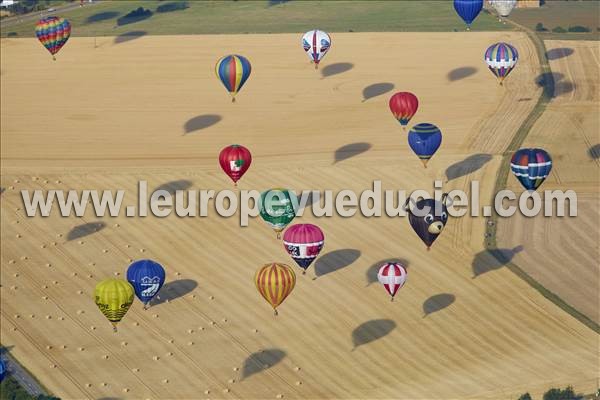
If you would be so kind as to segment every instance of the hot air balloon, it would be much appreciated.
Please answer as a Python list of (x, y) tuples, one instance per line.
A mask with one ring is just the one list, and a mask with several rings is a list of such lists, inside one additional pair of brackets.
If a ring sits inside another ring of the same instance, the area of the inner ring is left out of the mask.
[(428, 250), (433, 243), (441, 233), (445, 226), (448, 218), (447, 205), (446, 206), (447, 195), (445, 192), (442, 196), (441, 201), (437, 201), (433, 199), (420, 199), (411, 210), (409, 204), (412, 198), (408, 198), (403, 208), (408, 212), (410, 225), (417, 234), (426, 245)]
[(296, 224), (289, 227), (285, 232), (283, 236), (283, 242), (286, 250), (294, 260), (303, 270), (304, 275), (307, 269), (316, 258), (322, 249), (324, 244), (324, 235), (321, 229), (315, 225), (311, 224)]
[(287, 189), (274, 188), (263, 192), (259, 200), (259, 207), (260, 215), (263, 219), (277, 234), (277, 238), (280, 239), (280, 232), (295, 218), (295, 212), (294, 205), (299, 204), (295, 194)]
[(319, 68), (318, 67), (319, 63), (329, 50), (331, 46), (331, 39), (329, 35), (325, 32), (316, 29), (305, 33), (302, 38), (302, 42), (303, 48), (311, 60), (315, 65), (315, 69)]
[(426, 123), (421, 123), (412, 127), (408, 135), (408, 141), (409, 145), (422, 162), (425, 168), (427, 167), (427, 163), (440, 147), (442, 139), (442, 134), (438, 127), (432, 124)]
[(391, 297), (392, 302), (396, 293), (404, 284), (406, 280), (407, 276), (407, 271), (405, 267), (399, 263), (393, 262), (383, 264), (379, 270), (377, 277), (379, 281), (389, 293)]
[(264, 264), (256, 273), (255, 278), (255, 284), (257, 289), (263, 298), (273, 307), (275, 315), (278, 315), (277, 307), (284, 301), (294, 288), (296, 280), (295, 274), (292, 268), (285, 264), (275, 263)]
[(534, 191), (541, 185), (549, 174), (552, 168), (552, 160), (550, 156), (545, 150), (538, 148), (524, 148), (516, 151), (511, 160), (511, 169), (513, 173), (527, 191)]
[(0, 359), (0, 382), (3, 380), (7, 373), (7, 369), (4, 360)]
[(165, 279), (165, 271), (160, 264), (151, 260), (145, 259), (133, 262), (129, 267), (127, 271), (127, 280), (133, 287), (136, 295), (144, 305), (144, 309), (147, 309), (149, 303), (156, 294), (157, 294), (164, 283)]
[(508, 17), (517, 3), (517, 0), (494, 0), (492, 4), (492, 5), (499, 15), (503, 17)]
[(71, 30), (71, 25), (66, 19), (54, 16), (46, 17), (38, 21), (36, 25), (35, 32), (38, 39), (47, 50), (51, 53), (54, 60), (56, 60), (55, 55), (66, 43), (70, 36)]
[(250, 166), (252, 161), (251, 153), (246, 147), (235, 144), (226, 147), (220, 151), (219, 162), (222, 169), (233, 181), (235, 186), (237, 186), (237, 181), (243, 176)]
[(409, 92), (398, 92), (391, 97), (389, 101), (389, 107), (394, 116), (403, 127), (405, 127), (417, 111), (419, 104), (417, 97), (413, 94)]
[(454, 0), (454, 8), (457, 13), (464, 21), (467, 25), (467, 30), (469, 30), (472, 23), (482, 10), (483, 6), (483, 0)]
[(247, 58), (239, 55), (229, 55), (220, 59), (217, 63), (215, 69), (217, 76), (225, 87), (230, 93), (232, 97), (232, 102), (235, 102), (235, 96), (249, 77), (251, 72), (251, 65)]
[(101, 311), (111, 323), (115, 332), (117, 331), (117, 324), (125, 315), (133, 302), (134, 296), (134, 288), (126, 281), (118, 279), (107, 279), (97, 284), (95, 290), (95, 302)]
[(500, 85), (502, 85), (504, 80), (517, 64), (518, 58), (518, 53), (516, 48), (507, 43), (500, 42), (492, 45), (485, 51), (484, 59), (489, 69), (499, 80)]

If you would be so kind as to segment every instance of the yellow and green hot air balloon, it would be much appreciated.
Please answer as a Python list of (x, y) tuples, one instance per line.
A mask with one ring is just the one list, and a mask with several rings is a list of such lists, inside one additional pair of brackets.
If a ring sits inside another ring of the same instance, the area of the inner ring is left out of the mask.
[(255, 284), (262, 297), (273, 307), (275, 315), (278, 315), (277, 308), (287, 297), (291, 293), (295, 286), (296, 280), (296, 276), (292, 268), (285, 264), (277, 263), (270, 263), (263, 266), (256, 272), (255, 279)]
[(116, 279), (107, 279), (97, 284), (95, 290), (95, 302), (101, 311), (112, 324), (115, 332), (117, 331), (117, 325), (128, 311), (134, 299), (134, 290), (130, 283), (124, 280)]

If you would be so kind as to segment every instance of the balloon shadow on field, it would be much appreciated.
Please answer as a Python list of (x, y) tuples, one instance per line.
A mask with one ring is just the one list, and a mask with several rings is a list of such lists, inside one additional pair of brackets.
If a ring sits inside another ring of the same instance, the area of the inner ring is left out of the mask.
[(394, 89), (395, 85), (392, 83), (385, 82), (383, 83), (378, 83), (370, 85), (364, 88), (362, 92), (363, 96), (362, 103), (372, 98), (379, 96), (388, 92)]
[(600, 158), (600, 144), (595, 144), (595, 145), (588, 149), (588, 154), (591, 159), (596, 160)]
[(71, 241), (90, 235), (103, 229), (107, 226), (104, 222), (97, 221), (99, 222), (93, 222), (79, 225), (70, 230), (67, 235), (67, 241)]
[(388, 263), (399, 263), (405, 267), (408, 270), (410, 262), (408, 260), (399, 258), (391, 258), (387, 259), (383, 259), (375, 263), (370, 266), (366, 273), (367, 283), (367, 287), (374, 283), (378, 282), (378, 274), (379, 270), (383, 264)]
[(148, 33), (145, 31), (129, 31), (131, 32), (126, 32), (115, 37), (114, 42), (114, 44), (119, 44), (137, 39), (141, 37), (146, 35)]
[(345, 62), (341, 62), (343, 63), (336, 63), (328, 65), (321, 69), (321, 74), (323, 78), (343, 73), (353, 68), (354, 64)]
[(315, 273), (316, 277), (312, 280), (318, 279), (317, 278), (344, 268), (350, 265), (360, 257), (361, 253), (359, 250), (353, 249), (342, 249), (329, 252), (318, 258), (315, 263)]
[(476, 154), (470, 156), (463, 160), (455, 163), (448, 167), (445, 172), (447, 177), (448, 181), (462, 177), (470, 174), (480, 169), (493, 158), (490, 154)]
[(196, 131), (204, 129), (216, 124), (222, 120), (222, 118), (220, 115), (212, 114), (205, 114), (194, 117), (187, 121), (184, 125), (184, 134), (187, 134)]
[(179, 280), (173, 281), (165, 283), (159, 291), (157, 295), (151, 300), (150, 305), (155, 306), (166, 302), (171, 301), (184, 296), (194, 290), (198, 285), (195, 280), (187, 279), (181, 279)]
[(564, 94), (572, 93), (575, 89), (575, 87), (574, 83), (567, 81), (559, 81), (559, 82), (555, 84), (554, 91), (554, 97), (558, 97)]
[(548, 60), (555, 60), (570, 56), (574, 53), (574, 49), (570, 48), (557, 48), (555, 49), (551, 49), (546, 52), (546, 56)]
[(553, 73), (547, 72), (539, 75), (538, 76), (535, 81), (537, 85), (543, 88), (544, 92), (544, 96), (552, 98), (555, 97), (572, 92), (575, 88), (575, 85), (571, 82), (563, 80), (565, 74), (553, 72)]
[(358, 143), (353, 143), (345, 145), (339, 148), (335, 151), (334, 158), (334, 164), (345, 160), (365, 152), (369, 150), (373, 146), (369, 143), (363, 142), (356, 142)]
[(468, 77), (473, 75), (477, 72), (477, 68), (468, 66), (470, 67), (462, 67), (451, 70), (447, 75), (447, 79), (452, 82), (460, 80)]
[(85, 23), (90, 24), (88, 23), (93, 23), (108, 20), (113, 19), (120, 15), (120, 13), (115, 11), (103, 11), (105, 12), (100, 12), (89, 16), (85, 19)]
[(525, 249), (522, 245), (509, 249), (505, 248), (503, 249), (485, 250), (481, 252), (477, 253), (472, 263), (472, 271), (473, 273), (472, 280), (486, 273), (500, 269), (510, 262), (511, 262), (515, 255)]
[(360, 346), (373, 342), (384, 337), (396, 328), (396, 324), (393, 320), (387, 319), (377, 319), (368, 321), (360, 325), (352, 331), (352, 335), (353, 347), (352, 351), (356, 350)]
[(247, 357), (242, 368), (241, 381), (253, 375), (272, 367), (282, 361), (286, 357), (286, 353), (279, 349), (268, 349), (253, 353)]
[(161, 190), (165, 190), (170, 193), (168, 194), (175, 195), (176, 191), (179, 190), (186, 190), (191, 187), (193, 183), (191, 181), (187, 180), (175, 180), (177, 181), (173, 181), (165, 183), (159, 186), (154, 190), (156, 191)]
[(455, 295), (446, 293), (430, 296), (423, 304), (423, 318), (424, 318), (431, 314), (439, 311), (446, 308), (455, 302)]

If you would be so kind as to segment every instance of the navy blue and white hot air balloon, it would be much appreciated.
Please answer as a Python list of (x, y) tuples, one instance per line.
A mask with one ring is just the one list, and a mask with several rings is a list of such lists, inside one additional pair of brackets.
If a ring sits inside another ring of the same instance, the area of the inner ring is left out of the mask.
[(464, 21), (467, 25), (467, 30), (469, 30), (472, 23), (482, 10), (483, 6), (483, 0), (454, 0), (454, 8), (457, 13)]
[(133, 287), (136, 295), (144, 305), (144, 309), (147, 309), (149, 303), (156, 294), (157, 294), (164, 283), (165, 279), (165, 270), (160, 264), (151, 260), (145, 259), (133, 262), (129, 267), (127, 271), (127, 280)]
[(427, 167), (427, 163), (429, 160), (435, 153), (441, 145), (442, 138), (442, 134), (438, 127), (429, 123), (420, 123), (411, 128), (408, 134), (408, 141), (409, 145), (422, 162), (425, 168)]
[(545, 150), (538, 148), (524, 148), (516, 151), (511, 160), (511, 171), (527, 191), (534, 191), (541, 185), (549, 174), (552, 168), (552, 160), (550, 156)]
[(7, 373), (7, 369), (4, 360), (0, 359), (0, 382), (3, 380)]

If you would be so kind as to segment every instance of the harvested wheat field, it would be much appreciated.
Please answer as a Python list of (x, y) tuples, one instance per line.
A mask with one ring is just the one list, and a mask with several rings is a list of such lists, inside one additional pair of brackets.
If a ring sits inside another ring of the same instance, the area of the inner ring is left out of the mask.
[[(539, 63), (533, 46), (523, 33), (463, 33), (336, 33), (332, 50), (316, 72), (298, 46), (298, 35), (258, 35), (143, 37), (117, 44), (112, 38), (100, 38), (96, 49), (91, 38), (73, 38), (53, 63), (34, 40), (1, 40), (2, 269), (1, 342), (53, 393), (64, 398), (376, 399), (391, 398), (514, 398), (527, 391), (537, 396), (552, 386), (572, 385), (585, 394), (596, 390), (599, 375), (598, 335), (539, 294), (507, 269), (488, 270), (496, 261), (483, 249), (484, 217), (452, 219), (429, 253), (404, 218), (315, 218), (309, 210), (295, 222), (317, 222), (326, 234), (325, 249), (306, 275), (298, 274), (296, 288), (275, 315), (253, 286), (254, 273), (262, 265), (273, 260), (294, 265), (273, 232), (258, 218), (242, 229), (238, 215), (221, 219), (212, 208), (205, 218), (95, 217), (89, 207), (84, 217), (25, 217), (20, 189), (126, 189), (124, 204), (136, 205), (137, 181), (147, 179), (149, 188), (212, 190), (233, 188), (216, 163), (220, 148), (238, 142), (253, 150), (253, 166), (239, 183), (240, 189), (264, 189), (282, 186), (297, 189), (366, 190), (378, 179), (385, 189), (432, 189), (435, 178), (445, 181), (444, 189), (467, 188), (470, 180), (481, 179), (482, 200), (490, 198), (502, 153), (542, 92), (535, 81)], [(168, 277), (160, 298), (146, 311), (136, 301), (115, 332), (93, 302), (94, 285), (103, 278), (122, 276), (132, 260), (151, 257), (166, 267)], [(386, 104), (393, 91), (410, 90), (419, 95), (421, 106), (412, 123), (433, 122), (444, 132), (444, 144), (425, 170), (407, 146), (405, 134), (391, 115)], [(212, 70), (217, 58), (232, 52), (245, 54), (252, 62), (252, 75), (233, 104)], [(502, 88), (482, 64), (482, 49), (502, 39), (519, 46), (520, 64)], [(377, 282), (376, 270), (383, 261), (396, 258), (408, 264), (408, 280), (393, 302)]]
[[(523, 250), (514, 254), (513, 260), (547, 288), (594, 321), (600, 323), (600, 311), (598, 297), (600, 290), (600, 237), (599, 216), (600, 194), (598, 190), (600, 179), (600, 122), (598, 89), (600, 85), (600, 48), (597, 42), (575, 41), (547, 41), (546, 45), (555, 82), (554, 98), (524, 143), (523, 147), (542, 147), (549, 151), (554, 161), (554, 168), (541, 190), (574, 190), (577, 194), (578, 218), (545, 218), (541, 215), (534, 218), (527, 218), (520, 215), (502, 221), (498, 235), (499, 245), (508, 249), (522, 246)], [(510, 187), (516, 191), (520, 190), (516, 179), (509, 179)]]

